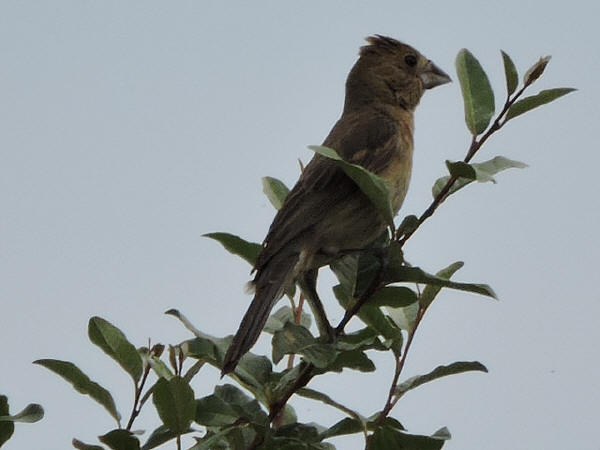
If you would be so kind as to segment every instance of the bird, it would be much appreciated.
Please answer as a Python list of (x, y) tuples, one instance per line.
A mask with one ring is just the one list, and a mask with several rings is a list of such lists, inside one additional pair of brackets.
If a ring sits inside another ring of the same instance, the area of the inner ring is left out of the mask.
[[(306, 292), (315, 318), (321, 320), (319, 332), (331, 334), (331, 327), (316, 293), (316, 279), (319, 268), (333, 262), (348, 251), (365, 248), (385, 231), (387, 222), (357, 185), (333, 159), (316, 154), (303, 170), (297, 182), (287, 196), (271, 224), (253, 269), (255, 276), (252, 282), (254, 297), (223, 359), (222, 376), (235, 370), (240, 359), (256, 342), (274, 305), (291, 285), (298, 283)], [(346, 79), (344, 107), (341, 115), (322, 145), (334, 149), (343, 160), (359, 165), (387, 181), (390, 190), (393, 213), (397, 214), (407, 193), (412, 169), (414, 112), (425, 90), (451, 82), (450, 77), (436, 65), (412, 47), (395, 39), (380, 35), (366, 37), (367, 44), (360, 47), (359, 56)]]

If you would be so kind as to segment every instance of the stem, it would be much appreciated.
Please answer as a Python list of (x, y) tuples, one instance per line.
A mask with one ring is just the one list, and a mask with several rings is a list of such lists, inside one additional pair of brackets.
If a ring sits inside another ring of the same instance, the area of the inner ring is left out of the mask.
[(136, 385), (135, 390), (134, 401), (131, 413), (125, 430), (130, 431), (134, 421), (141, 411), (141, 407), (139, 406), (140, 396), (150, 371), (150, 365), (148, 364), (144, 371), (142, 378), (139, 385), (140, 386)]
[[(304, 301), (304, 296), (301, 292), (299, 298), (298, 306), (292, 305), (292, 309), (294, 314), (294, 324), (300, 324), (302, 312)], [(290, 369), (293, 367), (295, 356), (295, 354), (289, 354), (287, 368)]]
[(378, 416), (376, 422), (381, 425), (395, 405), (400, 397), (396, 396), (395, 392), (398, 381), (405, 364), (409, 350), (410, 350), (414, 337), (426, 310), (419, 308), (415, 322), (413, 327), (409, 334), (403, 353), (400, 358), (396, 358), (396, 366), (394, 375), (384, 408)]

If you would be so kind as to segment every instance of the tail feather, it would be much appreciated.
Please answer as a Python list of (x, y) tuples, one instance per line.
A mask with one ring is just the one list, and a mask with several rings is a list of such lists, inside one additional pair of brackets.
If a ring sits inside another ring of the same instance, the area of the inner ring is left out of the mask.
[(257, 275), (255, 282), (256, 293), (248, 309), (243, 318), (223, 361), (222, 376), (234, 370), (242, 356), (249, 351), (258, 339), (274, 305), (281, 297), (287, 284), (291, 281), (294, 267), (298, 259), (297, 255), (284, 258), (274, 257)]

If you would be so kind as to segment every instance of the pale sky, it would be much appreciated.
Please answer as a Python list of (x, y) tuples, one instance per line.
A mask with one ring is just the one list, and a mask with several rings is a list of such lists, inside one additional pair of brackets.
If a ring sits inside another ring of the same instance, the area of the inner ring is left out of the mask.
[[(596, 171), (600, 163), (596, 134), (600, 118), (598, 3), (529, 1), (428, 3), (391, 1), (267, 2), (172, 1), (4, 1), (0, 2), (0, 337), (3, 347), (0, 393), (8, 396), (12, 413), (33, 402), (43, 404), (47, 416), (37, 424), (19, 424), (5, 449), (69, 448), (73, 436), (90, 443), (115, 426), (104, 410), (55, 375), (30, 363), (38, 357), (71, 360), (112, 392), (124, 417), (130, 412), (132, 390), (128, 376), (87, 339), (87, 319), (97, 314), (119, 326), (137, 347), (148, 342), (177, 343), (191, 336), (165, 309), (179, 308), (203, 331), (220, 337), (234, 332), (250, 298), (243, 291), (250, 267), (201, 234), (224, 230), (260, 242), (275, 212), (261, 191), (261, 176), (276, 176), (291, 186), (299, 174), (298, 158), (305, 162), (312, 156), (306, 145), (320, 144), (341, 113), (345, 78), (366, 35), (377, 33), (392, 36), (415, 46), (455, 78), (454, 58), (462, 47), (472, 50), (488, 73), (500, 108), (505, 92), (500, 48), (510, 54), (521, 74), (542, 55), (553, 55), (544, 77), (530, 90), (575, 86), (579, 91), (516, 119), (484, 145), (479, 161), (499, 155), (526, 162), (531, 167), (498, 174), (498, 184), (473, 185), (450, 199), (406, 245), (406, 259), (432, 273), (456, 260), (466, 261), (456, 280), (490, 283), (501, 301), (445, 290), (436, 300), (417, 335), (404, 377), (427, 372), (440, 364), (460, 360), (480, 360), (491, 372), (457, 375), (420, 387), (401, 400), (392, 414), (412, 432), (429, 434), (446, 425), (453, 435), (445, 450), (558, 449), (598, 450), (600, 297), (596, 287), (600, 216)], [(419, 214), (429, 204), (434, 180), (445, 173), (444, 159), (462, 159), (470, 141), (457, 82), (427, 92), (417, 111), (413, 180), (401, 214)], [(382, 408), (393, 372), (391, 356), (375, 354), (376, 374), (347, 373), (318, 378), (310, 385), (368, 416)], [(342, 417), (337, 412), (312, 401), (293, 399), (301, 421), (331, 425)], [(197, 397), (207, 395), (220, 380), (217, 371), (207, 367), (193, 384)], [(324, 270), (320, 290), (334, 323), (342, 316), (330, 289), (332, 279)], [(363, 448), (360, 435), (331, 441), (341, 449)], [(151, 430), (159, 420), (145, 413), (135, 428)], [(270, 351), (266, 338), (253, 351)]]

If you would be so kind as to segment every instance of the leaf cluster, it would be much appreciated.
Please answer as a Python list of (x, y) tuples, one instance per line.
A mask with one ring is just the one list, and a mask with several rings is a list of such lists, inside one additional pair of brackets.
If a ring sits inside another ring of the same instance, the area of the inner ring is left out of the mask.
[[(522, 163), (500, 155), (481, 162), (471, 162), (487, 139), (514, 118), (571, 92), (570, 88), (548, 89), (527, 97), (522, 94), (542, 76), (550, 57), (542, 58), (525, 73), (520, 89), (517, 70), (509, 55), (502, 51), (507, 93), (504, 105), (495, 117), (495, 97), (487, 75), (476, 58), (464, 48), (455, 59), (464, 103), (465, 121), (472, 138), (464, 160), (446, 162), (448, 173), (436, 180), (432, 187), (433, 201), (421, 216), (409, 215), (395, 226), (388, 186), (384, 180), (360, 166), (344, 161), (333, 148), (310, 146), (313, 151), (335, 162), (357, 185), (387, 221), (389, 229), (369, 247), (346, 255), (329, 265), (338, 280), (331, 292), (346, 313), (335, 329), (335, 339), (313, 335), (312, 316), (303, 310), (304, 296), (301, 287), (287, 291), (288, 305), (280, 305), (271, 315), (263, 331), (271, 335), (271, 355), (246, 354), (224, 384), (216, 385), (209, 395), (197, 397), (193, 387), (194, 377), (208, 366), (220, 369), (232, 336), (215, 337), (201, 331), (180, 311), (172, 309), (165, 313), (175, 318), (191, 333), (190, 337), (176, 345), (159, 344), (135, 347), (119, 328), (103, 318), (92, 316), (87, 327), (89, 340), (121, 367), (131, 381), (134, 394), (131, 410), (125, 424), (110, 391), (70, 361), (43, 359), (34, 362), (61, 376), (80, 393), (89, 396), (115, 420), (116, 427), (99, 437), (99, 444), (88, 444), (74, 438), (73, 447), (83, 450), (113, 449), (126, 450), (149, 450), (171, 441), (181, 450), (181, 436), (191, 434), (195, 441), (190, 450), (295, 449), (329, 450), (335, 448), (330, 439), (343, 435), (358, 434), (364, 436), (365, 448), (373, 450), (396, 448), (421, 450), (442, 448), (451, 433), (444, 427), (429, 435), (412, 434), (390, 414), (396, 403), (410, 391), (442, 377), (472, 371), (487, 372), (486, 366), (476, 361), (459, 361), (440, 365), (423, 374), (402, 379), (403, 370), (414, 337), (424, 316), (444, 288), (496, 298), (492, 289), (484, 283), (460, 282), (452, 279), (463, 263), (455, 262), (433, 273), (405, 261), (403, 245), (447, 198), (473, 182), (495, 182), (495, 176), (506, 169), (527, 167)], [(345, 371), (374, 372), (376, 368), (373, 358), (375, 352), (386, 353), (396, 364), (388, 394), (378, 410), (366, 413), (353, 409), (326, 393), (306, 386), (314, 378), (328, 373), (341, 377)], [(288, 400), (295, 394), (335, 410), (344, 417), (331, 425), (300, 422)], [(32, 422), (40, 419), (44, 412), (39, 405), (29, 405), (21, 413), (9, 415), (7, 398), (0, 395), (0, 446), (11, 437), (15, 422)], [(228, 251), (253, 265), (263, 246), (229, 233), (219, 232), (204, 235), (218, 242)], [(274, 177), (264, 177), (262, 190), (276, 209), (282, 208), (289, 191), (284, 183)], [(159, 425), (141, 441), (142, 432), (133, 431), (133, 424), (146, 405), (154, 405)], [(354, 318), (359, 325), (355, 331), (347, 332), (345, 327)]]

